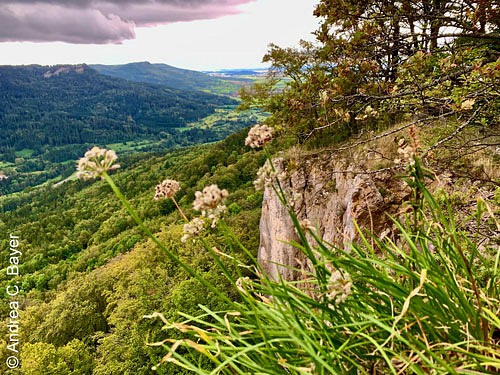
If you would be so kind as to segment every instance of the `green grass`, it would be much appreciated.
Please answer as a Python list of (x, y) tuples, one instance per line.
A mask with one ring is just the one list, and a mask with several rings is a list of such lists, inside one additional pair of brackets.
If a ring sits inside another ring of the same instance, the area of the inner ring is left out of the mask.
[(15, 164), (8, 162), (0, 161), (0, 168), (4, 168), (11, 167)]
[(107, 144), (106, 147), (114, 150), (119, 153), (124, 153), (135, 152), (147, 149), (152, 146), (158, 145), (162, 142), (151, 140), (143, 140), (139, 141), (131, 141), (115, 143)]
[(243, 112), (237, 111), (235, 106), (228, 106), (217, 109), (215, 113), (204, 118), (199, 121), (188, 124), (188, 129), (193, 127), (205, 129), (217, 128), (220, 129), (229, 128), (235, 124), (242, 122), (249, 121), (249, 120), (254, 123), (263, 121), (267, 116), (260, 111), (252, 110)]
[(34, 154), (34, 150), (32, 149), (28, 149), (26, 148), (15, 152), (16, 157), (25, 158), (30, 158)]

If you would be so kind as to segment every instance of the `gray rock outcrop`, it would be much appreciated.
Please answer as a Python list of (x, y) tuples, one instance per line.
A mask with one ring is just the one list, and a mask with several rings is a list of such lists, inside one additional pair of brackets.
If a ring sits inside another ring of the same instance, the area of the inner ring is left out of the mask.
[[(295, 163), (286, 161), (282, 158), (275, 159), (274, 163), (278, 173), (286, 171), (287, 178), (283, 179), (282, 187), (299, 221), (306, 221), (318, 231), (321, 238), (328, 243), (348, 250), (352, 242), (360, 239), (356, 225), (363, 230), (366, 229), (379, 236), (392, 234), (393, 224), (388, 214), (395, 214), (400, 208), (401, 202), (408, 197), (410, 191), (403, 181), (395, 177), (393, 171), (387, 170), (376, 173), (368, 172), (362, 173), (352, 171), (354, 167), (347, 162), (333, 159), (327, 155), (306, 158)], [(271, 187), (265, 187), (260, 226), (261, 235), (258, 257), (260, 263), (267, 274), (276, 279), (281, 277), (287, 280), (301, 280), (305, 272), (311, 271), (311, 266), (303, 254), (290, 243), (299, 239), (287, 210)]]

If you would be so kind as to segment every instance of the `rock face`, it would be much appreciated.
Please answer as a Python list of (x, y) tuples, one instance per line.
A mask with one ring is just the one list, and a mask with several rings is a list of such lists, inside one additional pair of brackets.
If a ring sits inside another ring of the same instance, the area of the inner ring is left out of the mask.
[[(313, 227), (318, 229), (323, 240), (337, 247), (348, 249), (351, 243), (359, 238), (356, 224), (362, 229), (367, 229), (379, 236), (392, 234), (393, 224), (387, 214), (396, 214), (403, 200), (409, 196), (410, 191), (402, 180), (394, 177), (394, 171), (388, 170), (376, 173), (368, 172), (362, 173), (354, 172), (354, 167), (345, 161), (333, 160), (328, 154), (300, 160), (298, 163), (288, 162), (281, 158), (273, 161), (278, 173), (285, 170), (288, 177), (283, 180), (282, 186), (299, 221), (307, 220)], [(287, 280), (301, 280), (304, 271), (309, 271), (311, 266), (300, 251), (292, 246), (290, 242), (299, 240), (288, 212), (271, 187), (265, 187), (260, 226), (261, 233), (258, 259), (264, 270), (275, 279), (282, 277)]]
[(44, 73), (44, 78), (49, 78), (63, 74), (67, 74), (71, 72), (74, 72), (80, 74), (84, 73), (87, 67), (84, 63), (79, 65), (65, 65), (52, 67), (51, 69)]

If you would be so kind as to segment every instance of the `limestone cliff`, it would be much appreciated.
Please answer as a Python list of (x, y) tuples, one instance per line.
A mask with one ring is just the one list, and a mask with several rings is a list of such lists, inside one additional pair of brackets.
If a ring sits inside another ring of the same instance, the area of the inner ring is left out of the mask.
[[(404, 182), (395, 176), (395, 171), (388, 169), (375, 173), (370, 171), (362, 172), (356, 169), (359, 165), (325, 155), (301, 158), (299, 162), (278, 158), (273, 161), (278, 172), (286, 172), (282, 182), (282, 186), (300, 220), (306, 220), (319, 231), (320, 236), (327, 242), (339, 247), (349, 248), (349, 244), (359, 238), (355, 223), (361, 228), (370, 230), (377, 235), (388, 235), (392, 233), (393, 225), (388, 215), (397, 213), (403, 200), (408, 197), (410, 191)], [(301, 270), (309, 270), (310, 266), (300, 252), (287, 242), (299, 240), (287, 211), (271, 187), (265, 187), (260, 226), (261, 234), (258, 258), (265, 271), (276, 279), (279, 275), (288, 280), (296, 280), (301, 278)]]

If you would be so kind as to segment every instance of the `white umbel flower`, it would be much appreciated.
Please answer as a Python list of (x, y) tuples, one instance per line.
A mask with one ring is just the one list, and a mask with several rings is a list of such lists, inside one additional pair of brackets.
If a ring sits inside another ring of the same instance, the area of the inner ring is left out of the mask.
[(163, 198), (171, 198), (180, 190), (180, 186), (178, 182), (175, 180), (170, 179), (166, 179), (156, 186), (156, 190), (154, 198), (156, 200)]
[(251, 128), (245, 140), (245, 145), (249, 146), (252, 148), (258, 148), (262, 147), (273, 139), (274, 128), (270, 127), (266, 125), (256, 125)]
[(215, 209), (218, 205), (222, 203), (228, 195), (227, 190), (223, 189), (224, 190), (219, 189), (217, 185), (213, 184), (204, 188), (202, 192), (199, 191), (195, 192), (195, 200), (193, 203), (193, 209), (204, 212), (211, 209)]
[(265, 164), (258, 170), (256, 179), (253, 183), (256, 190), (263, 191), (267, 187), (271, 186), (276, 181), (282, 182), (287, 178), (286, 172), (276, 172), (277, 167), (273, 168), (268, 160), (266, 160)]
[(195, 218), (183, 226), (183, 232), (184, 234), (182, 238), (181, 237), (181, 242), (186, 242), (188, 239), (196, 237), (203, 231), (204, 225), (204, 220), (200, 218)]
[(332, 272), (332, 273), (329, 279), (328, 286), (328, 291), (327, 296), (329, 300), (334, 301), (335, 304), (339, 304), (345, 301), (351, 292), (352, 287), (352, 283), (349, 274), (345, 272), (341, 273), (338, 269)]
[(228, 194), (227, 190), (223, 189), (219, 189), (217, 185), (213, 184), (204, 188), (202, 192), (199, 191), (195, 192), (195, 200), (193, 203), (193, 208), (196, 210), (201, 211), (203, 217), (205, 217), (213, 221), (212, 222), (211, 227), (214, 228), (220, 218), (228, 210), (224, 204), (225, 199), (227, 198)]
[(100, 148), (96, 146), (86, 152), (83, 158), (78, 161), (77, 170), (77, 176), (79, 179), (86, 180), (101, 177), (104, 173), (114, 169), (118, 169), (121, 165), (114, 164), (117, 159), (116, 151)]

